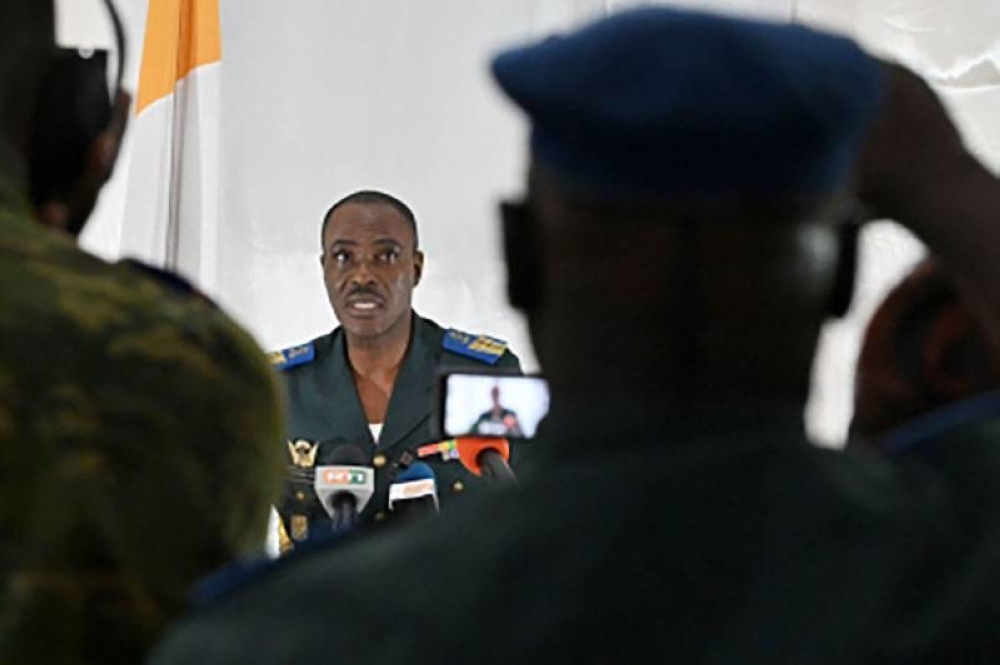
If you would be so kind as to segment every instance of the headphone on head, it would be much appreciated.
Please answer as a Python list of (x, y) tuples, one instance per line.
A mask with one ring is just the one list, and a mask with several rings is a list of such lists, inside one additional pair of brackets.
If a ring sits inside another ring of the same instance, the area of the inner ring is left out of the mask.
[[(29, 197), (35, 208), (47, 201), (70, 201), (87, 166), (95, 140), (110, 127), (114, 119), (114, 106), (121, 92), (125, 57), (125, 39), (121, 20), (111, 0), (103, 0), (113, 27), (117, 56), (117, 66), (114, 88), (108, 85), (108, 51), (101, 49), (56, 48), (42, 79), (34, 117), (34, 128), (29, 150)], [(85, 220), (73, 219), (69, 231), (75, 235), (81, 230)]]

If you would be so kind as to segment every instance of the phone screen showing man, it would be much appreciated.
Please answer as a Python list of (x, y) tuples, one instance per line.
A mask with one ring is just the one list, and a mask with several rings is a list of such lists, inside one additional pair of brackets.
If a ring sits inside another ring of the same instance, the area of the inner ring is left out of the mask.
[(543, 378), (526, 376), (506, 376), (467, 374), (450, 374), (445, 379), (444, 412), (444, 434), (449, 437), (471, 436), (513, 438), (532, 438), (535, 434), (539, 423), (548, 411), (549, 403), (548, 387)]

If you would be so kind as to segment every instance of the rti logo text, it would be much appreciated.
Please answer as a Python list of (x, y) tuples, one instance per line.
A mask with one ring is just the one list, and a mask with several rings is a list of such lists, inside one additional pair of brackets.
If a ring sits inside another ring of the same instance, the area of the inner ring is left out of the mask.
[(367, 483), (367, 473), (363, 470), (341, 469), (324, 469), (322, 472), (322, 479), (323, 483), (333, 485), (361, 485)]

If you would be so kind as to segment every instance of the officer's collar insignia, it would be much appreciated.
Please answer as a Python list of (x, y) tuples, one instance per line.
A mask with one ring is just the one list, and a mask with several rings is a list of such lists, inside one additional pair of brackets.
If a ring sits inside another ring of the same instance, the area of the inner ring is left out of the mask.
[(276, 351), (268, 354), (269, 362), (278, 370), (285, 370), (312, 362), (316, 356), (315, 346), (311, 341), (309, 343), (293, 347), (280, 351)]
[(484, 362), (491, 365), (496, 364), (507, 349), (507, 345), (505, 341), (483, 335), (475, 335), (452, 329), (448, 329), (444, 337), (443, 342), (444, 349), (450, 352)]
[(302, 468), (311, 468), (315, 466), (316, 457), (318, 449), (318, 444), (304, 439), (300, 439), (293, 441), (286, 441), (292, 462), (296, 466)]

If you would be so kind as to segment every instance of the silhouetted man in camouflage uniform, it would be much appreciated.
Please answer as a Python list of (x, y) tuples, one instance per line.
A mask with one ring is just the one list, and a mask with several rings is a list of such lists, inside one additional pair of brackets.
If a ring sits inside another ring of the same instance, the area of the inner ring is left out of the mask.
[(157, 280), (133, 265), (112, 265), (81, 252), (70, 237), (42, 226), (72, 231), (70, 221), (86, 219), (114, 162), (128, 104), (120, 98), (107, 126), (90, 145), (87, 159), (60, 197), (29, 203), (32, 137), (52, 129), (37, 122), (41, 83), (54, 56), (52, 0), (4, 0), (0, 5), (0, 274), (0, 663), (136, 663), (164, 624), (184, 606), (192, 582), (214, 567), (263, 545), (269, 505), (281, 483), (280, 419), (274, 379), (255, 342), (205, 299), (195, 295), (179, 280)]

